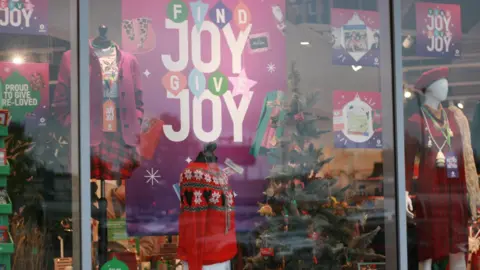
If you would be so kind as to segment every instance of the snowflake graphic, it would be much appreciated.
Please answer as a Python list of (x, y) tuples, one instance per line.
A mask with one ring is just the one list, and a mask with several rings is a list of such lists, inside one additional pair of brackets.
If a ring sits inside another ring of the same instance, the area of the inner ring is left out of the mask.
[(276, 71), (276, 67), (275, 64), (271, 63), (270, 62), (267, 66), (267, 71), (272, 74)]
[(200, 204), (202, 201), (202, 192), (197, 190), (197, 191), (194, 192), (195, 200), (194, 198), (194, 203), (196, 204)]
[(214, 204), (220, 203), (219, 202), (220, 196), (221, 196), (219, 192), (217, 191), (213, 192), (213, 193), (209, 201)]
[(201, 179), (203, 176), (203, 172), (199, 170), (196, 170), (194, 173), (195, 178), (199, 180), (201, 180)]
[(209, 183), (212, 181), (212, 177), (208, 174), (205, 174), (204, 177), (206, 182)]
[(147, 185), (149, 183), (153, 186), (156, 184), (162, 184), (160, 180), (158, 179), (162, 178), (160, 174), (159, 175), (159, 170), (154, 170), (152, 167), (150, 170), (146, 170), (147, 175), (143, 176), (147, 179), (146, 181)]
[(190, 180), (192, 177), (192, 172), (189, 170), (185, 170), (184, 175), (184, 177), (188, 180)]
[(219, 181), (218, 177), (213, 177), (213, 182), (218, 185), (219, 183)]

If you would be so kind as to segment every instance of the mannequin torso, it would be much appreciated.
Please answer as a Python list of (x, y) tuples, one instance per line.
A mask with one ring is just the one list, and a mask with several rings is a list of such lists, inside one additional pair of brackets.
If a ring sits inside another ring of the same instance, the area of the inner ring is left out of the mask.
[[(444, 78), (435, 81), (425, 89), (425, 100), (419, 114), (414, 114), (407, 123), (406, 146), (406, 159), (409, 164), (416, 154), (420, 154), (420, 169), (417, 188), (417, 198), (415, 204), (417, 223), (417, 240), (419, 247), (419, 270), (431, 270), (434, 261), (449, 257), (450, 269), (466, 269), (463, 250), (468, 243), (467, 224), (469, 218), (465, 181), (465, 174), (461, 136), (452, 112), (441, 107), (441, 102), (446, 100), (448, 93), (448, 80)], [(458, 175), (454, 177), (447, 177), (447, 168), (438, 165), (438, 156), (440, 152), (446, 155), (452, 155), (458, 159)], [(411, 178), (410, 169), (407, 165), (407, 183)], [(447, 140), (447, 131), (451, 132), (453, 136)], [(436, 127), (444, 127), (448, 125), (443, 131)]]

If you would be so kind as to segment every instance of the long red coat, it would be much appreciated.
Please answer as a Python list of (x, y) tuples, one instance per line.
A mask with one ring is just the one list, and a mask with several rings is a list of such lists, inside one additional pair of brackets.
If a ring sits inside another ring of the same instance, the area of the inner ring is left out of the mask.
[[(465, 252), (468, 248), (468, 220), (470, 216), (467, 199), (467, 193), (461, 135), (453, 114), (450, 110), (446, 110), (449, 122), (454, 135), (452, 139), (451, 149), (446, 145), (442, 153), (454, 152), (458, 160), (459, 177), (451, 179), (446, 177), (446, 168), (437, 168), (435, 163), (438, 150), (434, 143), (431, 148), (427, 148), (428, 138), (424, 117), (420, 114), (414, 114), (406, 124), (406, 174), (407, 190), (417, 195), (414, 204), (417, 226), (417, 240), (419, 260), (431, 259), (436, 260), (445, 258), (450, 253)], [(416, 153), (420, 155), (419, 175), (415, 191), (412, 190), (412, 180), (414, 161)], [(427, 118), (428, 123), (433, 136), (437, 142), (441, 146), (445, 140), (441, 132), (435, 129), (432, 121)]]

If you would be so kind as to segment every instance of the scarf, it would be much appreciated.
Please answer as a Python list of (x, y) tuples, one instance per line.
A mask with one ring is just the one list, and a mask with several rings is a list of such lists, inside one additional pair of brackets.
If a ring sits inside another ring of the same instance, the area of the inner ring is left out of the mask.
[(463, 155), (465, 166), (465, 172), (467, 189), (469, 204), (472, 214), (472, 218), (477, 218), (477, 204), (480, 203), (480, 192), (479, 181), (476, 168), (472, 147), (471, 140), (471, 136), (468, 119), (467, 119), (462, 110), (454, 106), (449, 106), (449, 110), (454, 113), (455, 120), (460, 130), (463, 147)]

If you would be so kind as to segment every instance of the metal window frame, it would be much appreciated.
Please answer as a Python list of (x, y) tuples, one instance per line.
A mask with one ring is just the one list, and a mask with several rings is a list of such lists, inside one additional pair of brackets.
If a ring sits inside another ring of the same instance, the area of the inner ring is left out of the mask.
[(88, 270), (92, 269), (91, 207), (90, 180), (90, 116), (89, 83), (90, 79), (89, 70), (89, 6), (89, 0), (70, 0), (70, 15), (71, 21), (70, 30), (71, 52), (71, 105), (71, 161), (72, 195), (73, 251), (73, 269), (79, 269)]
[[(378, 8), (382, 22), (389, 22), (381, 24), (380, 71), (380, 81), (383, 109), (383, 157), (384, 161), (385, 209), (395, 209), (393, 219), (387, 217), (385, 221), (386, 227), (386, 235), (394, 235), (394, 241), (390, 241), (386, 248), (387, 265), (396, 267), (391, 269), (407, 270), (407, 242), (405, 192), (404, 128), (402, 78), (401, 37), (401, 0), (378, 0)], [(90, 199), (90, 135), (89, 64), (89, 0), (70, 0), (71, 35), (70, 39), (72, 43), (71, 74), (71, 117), (72, 121), (71, 130), (71, 149), (80, 151), (71, 151), (72, 175), (72, 200), (73, 226), (74, 232), (73, 245), (74, 269), (92, 270), (92, 243), (90, 222), (91, 216)]]
[(402, 65), (402, 57), (401, 0), (378, 0), (378, 6), (381, 20), (380, 33), (381, 44), (380, 49), (380, 84), (382, 96), (383, 142), (384, 177), (385, 209), (395, 209), (393, 219), (385, 218), (386, 230), (385, 235), (394, 235), (394, 242), (390, 241), (386, 248), (386, 257), (389, 267), (397, 266), (395, 269), (408, 270), (407, 243), (407, 236), (405, 180), (404, 125), (402, 78), (403, 78)]

